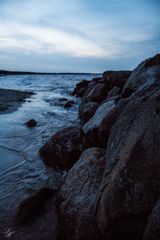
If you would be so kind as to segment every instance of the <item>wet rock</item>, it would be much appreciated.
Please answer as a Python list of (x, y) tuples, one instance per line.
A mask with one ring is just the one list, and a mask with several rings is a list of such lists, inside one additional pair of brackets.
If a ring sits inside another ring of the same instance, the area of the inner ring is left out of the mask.
[(78, 97), (83, 97), (87, 89), (87, 87), (82, 87), (84, 88), (80, 88), (78, 93), (77, 96)]
[(92, 79), (92, 81), (97, 82), (98, 82), (103, 78), (99, 77), (96, 77)]
[(69, 108), (73, 106), (74, 102), (75, 101), (69, 100), (64, 104), (64, 108)]
[[(103, 103), (103, 104), (99, 106), (92, 118), (85, 124), (83, 126), (83, 132), (88, 141), (91, 146), (95, 146), (99, 145), (98, 133), (99, 129), (101, 126), (103, 122), (103, 120), (107, 118), (108, 117), (113, 115), (115, 111), (116, 107), (115, 102), (114, 100), (110, 100)], [(112, 120), (112, 116), (111, 119), (111, 123), (113, 119)]]
[(160, 54), (158, 54), (153, 57), (146, 60), (140, 64), (135, 69), (130, 76), (125, 85), (123, 90), (122, 95), (126, 95), (126, 92), (129, 93), (127, 92), (131, 93), (136, 92), (136, 95), (139, 95), (143, 93), (146, 94), (146, 91), (152, 89), (154, 89), (160, 82), (159, 71), (160, 73), (160, 58), (159, 56)]
[(25, 200), (20, 204), (16, 218), (15, 224), (11, 227), (10, 231), (12, 232), (11, 237), (12, 240), (27, 240), (31, 239), (38, 240), (56, 240), (58, 235), (58, 212), (54, 204), (56, 197), (56, 192), (53, 190), (49, 188), (42, 188), (42, 189), (38, 191), (30, 197)]
[(92, 148), (84, 151), (79, 160), (75, 164), (69, 171), (61, 190), (61, 194), (63, 200), (60, 206), (60, 221), (61, 231), (60, 240), (88, 240), (92, 239), (96, 240), (103, 239), (96, 225), (93, 208), (94, 208), (94, 205), (101, 180), (104, 168), (104, 160), (105, 150), (101, 148)]
[(100, 103), (105, 99), (107, 98), (107, 93), (108, 95), (107, 88), (106, 84), (101, 83), (97, 83), (95, 86), (91, 87), (86, 91), (84, 96), (83, 99), (84, 102), (95, 102)]
[[(121, 239), (131, 239), (142, 240), (148, 219), (153, 208), (160, 193), (160, 117), (156, 110), (157, 101), (155, 97), (159, 95), (159, 86), (144, 97), (135, 98), (130, 101), (120, 115), (112, 128), (108, 142), (106, 157), (106, 166), (100, 190), (99, 197), (97, 201), (96, 214), (98, 226), (106, 240)], [(154, 239), (159, 239), (157, 234)]]
[(84, 93), (87, 88), (87, 87), (90, 82), (91, 81), (85, 80), (83, 80), (77, 84), (73, 92), (77, 97), (82, 97)]
[(158, 200), (153, 208), (153, 209), (147, 221), (147, 224), (143, 238), (143, 240), (155, 240), (160, 239), (160, 199), (158, 199)]
[(77, 161), (83, 150), (85, 149), (86, 145), (85, 139), (80, 127), (74, 126), (70, 127), (68, 127), (63, 129), (59, 131), (55, 134), (52, 137), (40, 150), (40, 156), (42, 157), (45, 164), (54, 168), (57, 167), (63, 169), (67, 169), (71, 168), (73, 164)]
[(128, 88), (125, 88), (121, 95), (123, 99), (124, 98), (129, 98), (134, 92), (130, 87), (126, 87)]
[(160, 65), (160, 54), (156, 54), (154, 57), (150, 58), (145, 61), (144, 67), (146, 67), (146, 68), (158, 65)]
[(113, 87), (108, 93), (108, 98), (114, 97), (120, 94), (121, 93), (121, 89), (117, 87)]
[(37, 121), (33, 119), (31, 119), (25, 123), (26, 126), (31, 128), (36, 126), (37, 125)]
[(89, 121), (94, 114), (97, 109), (99, 106), (99, 104), (95, 102), (90, 102), (86, 103), (79, 107), (79, 116), (82, 121), (83, 124)]
[(129, 77), (130, 77), (131, 71), (107, 71), (103, 73), (103, 76), (102, 80), (106, 83), (109, 90), (110, 90), (114, 87), (118, 87), (118, 88), (122, 89)]
[(105, 118), (104, 116), (101, 120), (101, 122), (98, 128), (95, 132), (95, 135), (97, 139), (97, 145), (102, 147), (106, 147), (107, 145), (108, 140), (112, 127), (125, 107), (128, 103), (128, 101), (126, 100), (120, 100), (115, 107), (110, 112), (106, 113)]

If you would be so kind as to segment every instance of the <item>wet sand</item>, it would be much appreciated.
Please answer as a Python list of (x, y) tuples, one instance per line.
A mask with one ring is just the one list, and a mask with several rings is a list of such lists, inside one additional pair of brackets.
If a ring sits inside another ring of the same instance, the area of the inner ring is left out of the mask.
[(9, 113), (16, 111), (21, 105), (25, 100), (25, 99), (29, 97), (34, 93), (32, 92), (20, 91), (14, 90), (4, 89), (0, 89), (0, 114)]

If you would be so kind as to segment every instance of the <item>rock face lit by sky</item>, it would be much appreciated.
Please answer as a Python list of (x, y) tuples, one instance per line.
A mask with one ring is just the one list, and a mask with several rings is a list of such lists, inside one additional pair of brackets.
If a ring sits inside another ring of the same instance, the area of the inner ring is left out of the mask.
[(159, 51), (160, 47), (160, 20), (159, 16), (160, 8), (160, 0), (70, 0), (0, 0), (0, 69), (37, 71), (46, 72), (102, 72), (108, 69), (132, 69), (142, 60), (153, 55)]

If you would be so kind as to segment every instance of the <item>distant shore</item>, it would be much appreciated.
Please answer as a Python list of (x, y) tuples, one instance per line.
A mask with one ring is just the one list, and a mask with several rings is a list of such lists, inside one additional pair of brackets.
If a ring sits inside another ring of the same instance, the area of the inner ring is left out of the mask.
[(88, 75), (92, 74), (93, 75), (95, 74), (96, 75), (101, 73), (82, 73), (62, 72), (63, 73), (57, 72), (36, 72), (20, 71), (14, 71), (4, 70), (0, 70), (0, 76), (9, 75), (29, 75), (27, 74), (31, 75), (35, 75), (33, 74), (37, 75), (41, 75), (45, 74), (43, 75), (50, 74), (66, 74), (64, 75), (69, 74), (67, 75), (71, 74), (75, 75), (74, 74), (84, 75), (82, 74)]

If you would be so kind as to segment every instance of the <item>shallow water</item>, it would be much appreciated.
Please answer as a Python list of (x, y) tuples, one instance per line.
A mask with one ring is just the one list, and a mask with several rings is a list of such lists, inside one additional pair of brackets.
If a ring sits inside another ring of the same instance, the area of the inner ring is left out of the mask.
[[(38, 152), (40, 148), (53, 133), (67, 125), (74, 124), (77, 120), (77, 104), (78, 100), (68, 94), (73, 90), (76, 83), (83, 79), (92, 79), (96, 75), (74, 74), (57, 74), (49, 75), (17, 75), (0, 77), (0, 88), (30, 91), (34, 91), (35, 94), (30, 96), (17, 110), (11, 113), (1, 112), (0, 119), (0, 225), (6, 217), (14, 214), (17, 206), (22, 200), (37, 189), (45, 185), (50, 185), (56, 188), (60, 185), (62, 179), (65, 173), (59, 172), (45, 167), (42, 161), (39, 157)], [(64, 97), (72, 99), (77, 103), (72, 107), (66, 110), (64, 107), (57, 104), (59, 99)], [(37, 127), (30, 129), (26, 127), (25, 122), (32, 118), (36, 119), (38, 123)]]

